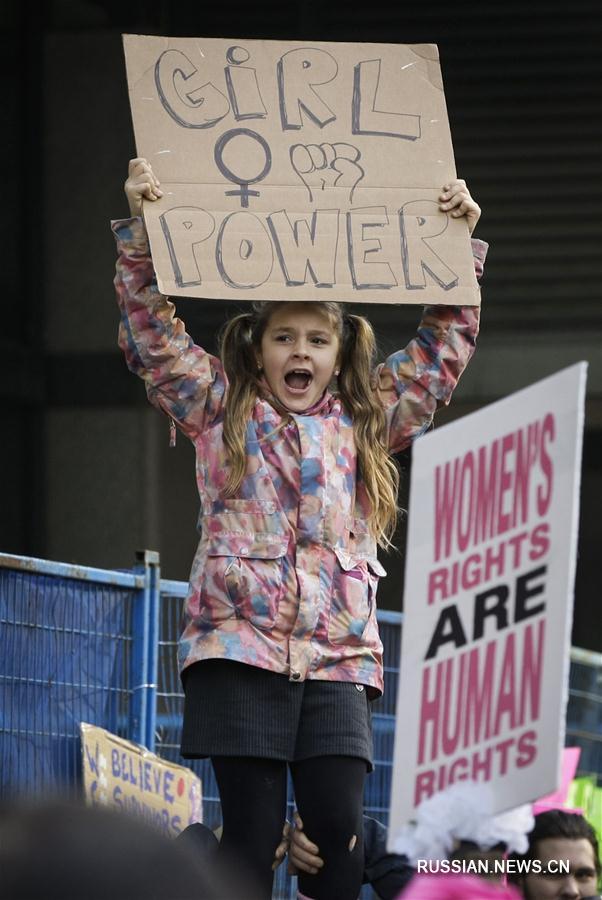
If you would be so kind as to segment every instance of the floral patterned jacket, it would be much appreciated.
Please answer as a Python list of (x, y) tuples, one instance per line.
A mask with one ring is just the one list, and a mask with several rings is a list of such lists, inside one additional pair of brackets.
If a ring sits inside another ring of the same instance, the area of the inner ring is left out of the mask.
[[(219, 360), (195, 345), (174, 313), (174, 305), (158, 292), (144, 228), (140, 218), (113, 222), (119, 254), (115, 284), (121, 313), (119, 341), (130, 369), (144, 379), (150, 401), (173, 419), (196, 448), (196, 474), (201, 506), (201, 536), (191, 573), (179, 650), (181, 669), (206, 658), (226, 658), (288, 675), (291, 680), (322, 679), (365, 684), (374, 695), (383, 691), (382, 646), (378, 633), (375, 598), (378, 578), (385, 573), (377, 558), (375, 542), (368, 532), (366, 496), (356, 477), (356, 457), (352, 421), (337, 397), (327, 392), (312, 410), (282, 419), (267, 396), (258, 398), (246, 431), (247, 471), (236, 497), (225, 499), (223, 491), (227, 468), (222, 436), (226, 376)], [(478, 327), (478, 307), (426, 307), (416, 338), (405, 349), (390, 356), (375, 374), (375, 387), (388, 415), (390, 450), (397, 453), (428, 428), (437, 407), (448, 402), (459, 377), (473, 353)], [(480, 275), (488, 245), (473, 240), (476, 272)]]

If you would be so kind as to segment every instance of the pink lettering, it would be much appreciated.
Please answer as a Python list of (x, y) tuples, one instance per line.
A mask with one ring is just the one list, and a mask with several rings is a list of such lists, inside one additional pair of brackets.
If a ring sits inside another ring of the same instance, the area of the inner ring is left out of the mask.
[(445, 464), (444, 475), (441, 474), (441, 468), (437, 466), (435, 472), (435, 561), (439, 561), (442, 555), (448, 557), (451, 553), (453, 529), (453, 521), (456, 503), (457, 489), (457, 477), (459, 461), (455, 460), (453, 466), (453, 477), (451, 473), (451, 466), (449, 462)]
[(431, 605), (437, 598), (437, 592), (441, 592), (439, 599), (444, 600), (449, 596), (448, 585), (448, 569), (444, 567), (433, 571), (429, 574), (428, 595), (428, 605)]
[(442, 684), (443, 664), (439, 662), (436, 666), (436, 681), (433, 696), (429, 697), (429, 689), (432, 667), (426, 667), (423, 671), (421, 698), (418, 763), (420, 766), (424, 761), (426, 756), (427, 734), (427, 729), (431, 729), (431, 746), (430, 759), (432, 760), (438, 755), (439, 741), (439, 708)]
[(491, 447), (491, 456), (487, 463), (487, 447), (480, 447), (478, 453), (478, 464), (477, 487), (474, 536), (476, 542), (482, 542), (495, 534), (494, 525), (496, 512), (498, 461), (498, 441), (494, 441)]
[(549, 523), (540, 523), (533, 531), (531, 535), (531, 550), (529, 554), (530, 560), (535, 561), (540, 559), (548, 552), (550, 547), (549, 530)]
[(497, 525), (496, 534), (504, 534), (511, 526), (512, 517), (510, 512), (504, 512), (504, 508), (506, 497), (512, 487), (512, 469), (510, 468), (509, 457), (514, 448), (514, 434), (508, 434), (502, 440), (502, 452), (497, 509), (498, 514), (497, 519)]
[(542, 429), (541, 450), (541, 467), (545, 480), (545, 487), (539, 486), (537, 492), (537, 511), (540, 516), (544, 516), (548, 511), (551, 502), (553, 478), (553, 463), (551, 458), (548, 453), (547, 444), (554, 441), (555, 437), (555, 421), (552, 414), (547, 414), (544, 420)]
[[(542, 618), (538, 623), (529, 623), (525, 630), (520, 682), (521, 686), (520, 693), (520, 706), (519, 719), (522, 726), (527, 720), (535, 721), (539, 718), (540, 708), (541, 685), (543, 670), (543, 654), (545, 638), (545, 619)], [(536, 628), (537, 630), (536, 646), (534, 646), (534, 634)]]
[(422, 800), (431, 796), (435, 791), (435, 770), (428, 770), (418, 774), (415, 781), (414, 804), (417, 806)]
[(500, 687), (497, 698), (494, 732), (497, 736), (501, 730), (503, 716), (508, 715), (508, 727), (513, 729), (516, 725), (515, 715), (516, 705), (515, 694), (516, 688), (515, 665), (515, 635), (512, 631), (506, 638), (500, 678)]
[(471, 776), (474, 781), (479, 780), (481, 776), (483, 781), (489, 781), (492, 776), (492, 748), (490, 747), (483, 751), (482, 757), (477, 751), (473, 756), (472, 761), (472, 769)]
[(472, 512), (474, 489), (474, 460), (472, 452), (469, 451), (465, 456), (462, 462), (457, 520), (457, 540), (459, 551), (464, 552), (468, 546), (471, 538)]
[(461, 737), (463, 712), (462, 705), (462, 699), (465, 693), (464, 687), (466, 663), (466, 653), (459, 658), (459, 664), (455, 667), (457, 670), (455, 682), (452, 676), (452, 672), (454, 660), (450, 659), (445, 662), (445, 686), (443, 706), (442, 743), (442, 750), (445, 755), (449, 756), (455, 753)]
[(490, 717), (492, 701), (494, 665), (495, 659), (495, 641), (490, 641), (485, 648), (485, 662), (481, 673), (479, 669), (480, 648), (476, 647), (469, 652), (469, 659), (468, 670), (463, 743), (464, 747), (490, 737)]
[(518, 748), (519, 754), (516, 760), (517, 767), (521, 768), (530, 765), (535, 759), (537, 755), (537, 748), (535, 744), (537, 737), (537, 733), (533, 730), (529, 730), (520, 736), (518, 740)]

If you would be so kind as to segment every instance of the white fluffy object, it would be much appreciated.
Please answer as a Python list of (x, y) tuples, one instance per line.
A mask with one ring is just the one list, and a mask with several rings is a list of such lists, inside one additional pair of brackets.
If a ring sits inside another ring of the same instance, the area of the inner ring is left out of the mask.
[(417, 808), (414, 822), (403, 827), (394, 839), (393, 852), (406, 855), (413, 866), (419, 860), (434, 860), (447, 858), (458, 841), (467, 840), (475, 843), (484, 851), (501, 842), (505, 844), (509, 852), (525, 853), (528, 846), (528, 833), (535, 827), (531, 805), (520, 806), (493, 817), (487, 811), (491, 806), (491, 790), (485, 785), (465, 780), (456, 783), (421, 803)]

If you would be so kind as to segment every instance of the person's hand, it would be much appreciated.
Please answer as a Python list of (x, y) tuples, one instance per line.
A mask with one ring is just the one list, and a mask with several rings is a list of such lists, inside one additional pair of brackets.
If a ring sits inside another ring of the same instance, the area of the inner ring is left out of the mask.
[(160, 189), (160, 183), (152, 171), (151, 165), (143, 157), (130, 160), (128, 168), (128, 177), (124, 184), (124, 188), (132, 217), (142, 216), (142, 198), (153, 201), (162, 197), (163, 193)]
[(470, 234), (472, 234), (481, 215), (481, 209), (471, 196), (465, 181), (461, 179), (456, 179), (443, 187), (442, 192), (439, 197), (439, 207), (441, 211), (449, 212), (451, 216), (457, 218), (465, 215)]
[(290, 840), (291, 824), (287, 821), (285, 821), (282, 834), (281, 841), (276, 849), (272, 866), (272, 870), (275, 871), (283, 861), (289, 849)]
[(310, 874), (317, 874), (325, 862), (319, 857), (319, 847), (309, 840), (303, 830), (303, 823), (298, 813), (294, 813), (294, 827), (291, 831), (290, 838), (288, 869), (288, 873), (292, 875), (298, 875), (300, 871)]

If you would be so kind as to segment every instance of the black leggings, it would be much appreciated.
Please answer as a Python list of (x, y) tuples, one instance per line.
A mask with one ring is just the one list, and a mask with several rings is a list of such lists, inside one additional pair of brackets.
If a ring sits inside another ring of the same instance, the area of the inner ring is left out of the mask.
[[(300, 874), (299, 891), (314, 900), (357, 900), (363, 879), (364, 861), (362, 815), (364, 782), (368, 766), (363, 759), (341, 756), (327, 756), (313, 758), (290, 764), (296, 802), (307, 835), (318, 846), (324, 865), (317, 875)], [(223, 833), (220, 846), (220, 854), (224, 862), (235, 860), (248, 874), (258, 889), (249, 896), (269, 900), (272, 893), (274, 852), (280, 842), (286, 813), (287, 785), (287, 763), (276, 760), (241, 757), (213, 757), (212, 761), (219, 789), (223, 821)], [(356, 840), (351, 852), (349, 847), (354, 835)]]

